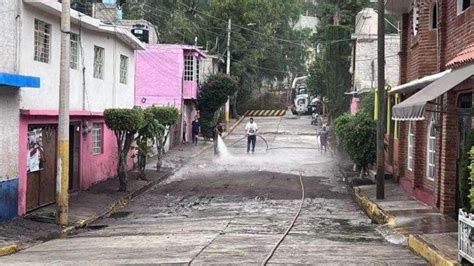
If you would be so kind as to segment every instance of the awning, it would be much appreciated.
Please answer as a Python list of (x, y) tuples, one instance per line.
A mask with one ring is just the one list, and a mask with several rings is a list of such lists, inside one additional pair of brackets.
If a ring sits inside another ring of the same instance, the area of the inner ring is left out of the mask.
[(399, 104), (394, 106), (392, 112), (392, 118), (399, 121), (420, 120), (424, 120), (424, 113), (426, 104), (430, 101), (434, 100), (470, 77), (474, 75), (474, 63), (465, 67), (452, 71), (424, 88)]
[(19, 87), (26, 87), (39, 88), (40, 86), (40, 78), (38, 77), (26, 76), (1, 72), (0, 73), (0, 86)]
[(402, 84), (392, 88), (389, 93), (391, 94), (398, 93), (405, 93), (413, 91), (419, 89), (423, 88), (435, 81), (441, 78), (452, 71), (453, 70), (449, 69), (432, 75), (431, 75)]

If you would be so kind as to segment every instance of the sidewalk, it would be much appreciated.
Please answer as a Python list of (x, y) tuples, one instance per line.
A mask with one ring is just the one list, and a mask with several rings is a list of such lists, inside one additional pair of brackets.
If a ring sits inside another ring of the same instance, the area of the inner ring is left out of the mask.
[(396, 234), (400, 235), (404, 241), (412, 251), (425, 259), (432, 265), (457, 265), (457, 222), (452, 218), (441, 214), (434, 209), (410, 197), (398, 184), (394, 183), (390, 180), (386, 180), (385, 187), (385, 199), (381, 200), (376, 199), (375, 193), (376, 189), (375, 185), (353, 186), (354, 198), (368, 216), (375, 222), (380, 224), (384, 224)]
[[(165, 179), (192, 159), (208, 149), (212, 147), (212, 142), (205, 142), (201, 140), (198, 145), (186, 144), (175, 147), (164, 155), (162, 172), (156, 172), (156, 158), (150, 158), (146, 168), (147, 181), (137, 179), (137, 171), (130, 171), (128, 175), (128, 192), (118, 192), (118, 178), (114, 177), (95, 185), (88, 189), (70, 195), (69, 216), (69, 226), (65, 227), (58, 226), (54, 222), (54, 216), (56, 205), (54, 204), (38, 209), (29, 213), (24, 217), (17, 217), (7, 222), (0, 225), (0, 256), (11, 254), (36, 244), (56, 238), (63, 237), (71, 233), (77, 229), (85, 227), (96, 220), (106, 216), (124, 207), (129, 201)], [(237, 121), (233, 120), (230, 123), (233, 127), (237, 125)]]

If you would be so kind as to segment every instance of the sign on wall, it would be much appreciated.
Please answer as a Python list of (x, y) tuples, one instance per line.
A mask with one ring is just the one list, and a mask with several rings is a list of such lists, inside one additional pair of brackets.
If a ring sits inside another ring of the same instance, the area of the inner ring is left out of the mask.
[(38, 171), (42, 169), (42, 162), (44, 158), (43, 137), (41, 128), (37, 128), (30, 131), (28, 131), (28, 139), (27, 137), (28, 142), (27, 165), (27, 173)]

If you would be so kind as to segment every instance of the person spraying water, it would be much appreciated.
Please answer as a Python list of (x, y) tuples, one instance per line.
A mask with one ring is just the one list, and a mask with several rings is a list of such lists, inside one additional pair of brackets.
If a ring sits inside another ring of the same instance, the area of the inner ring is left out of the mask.
[(214, 126), (213, 132), (214, 148), (214, 153), (215, 155), (219, 155), (220, 150), (219, 147), (219, 142), (222, 142), (222, 134), (224, 131), (224, 129), (220, 122), (216, 122), (218, 123)]
[(256, 135), (258, 131), (258, 127), (253, 118), (250, 118), (250, 121), (246, 124), (245, 131), (246, 129), (247, 145), (247, 153), (251, 152), (250, 151), (251, 145), (252, 147), (252, 153), (256, 152), (255, 151), (256, 141)]

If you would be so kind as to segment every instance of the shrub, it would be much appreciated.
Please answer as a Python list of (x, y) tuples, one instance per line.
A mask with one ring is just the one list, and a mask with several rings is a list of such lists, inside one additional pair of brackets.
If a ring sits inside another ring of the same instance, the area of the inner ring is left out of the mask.
[(104, 117), (106, 125), (112, 130), (113, 130), (116, 137), (118, 153), (117, 173), (119, 180), (119, 191), (126, 191), (128, 182), (127, 177), (126, 165), (127, 161), (127, 156), (134, 138), (134, 134), (139, 130), (143, 123), (144, 118), (143, 111), (140, 109), (132, 108), (134, 109), (106, 109), (104, 112)]
[(207, 80), (202, 86), (198, 97), (197, 106), (200, 113), (201, 131), (204, 137), (212, 137), (212, 131), (213, 125), (218, 121), (214, 121), (217, 119), (215, 114), (223, 104), (225, 104), (229, 96), (233, 95), (237, 90), (237, 83), (234, 79), (227, 75), (220, 73), (210, 76)]
[(352, 160), (361, 170), (361, 174), (365, 173), (368, 166), (376, 161), (376, 124), (370, 115), (360, 110), (354, 117), (346, 114), (337, 118), (335, 122), (335, 128), (336, 134), (343, 148)]

